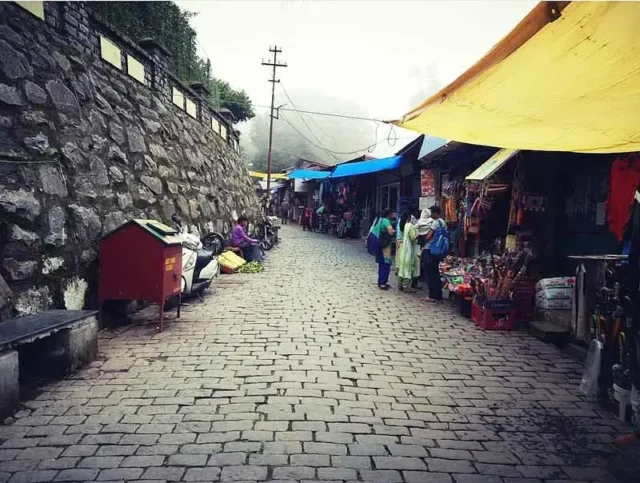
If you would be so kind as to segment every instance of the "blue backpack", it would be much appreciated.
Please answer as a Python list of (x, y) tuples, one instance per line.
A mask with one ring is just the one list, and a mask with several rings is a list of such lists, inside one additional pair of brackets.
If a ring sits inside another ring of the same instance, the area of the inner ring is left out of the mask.
[(439, 257), (443, 257), (447, 255), (449, 251), (449, 237), (445, 222), (440, 222), (442, 223), (438, 223), (438, 227), (435, 232), (432, 240), (430, 246), (430, 253), (435, 256)]

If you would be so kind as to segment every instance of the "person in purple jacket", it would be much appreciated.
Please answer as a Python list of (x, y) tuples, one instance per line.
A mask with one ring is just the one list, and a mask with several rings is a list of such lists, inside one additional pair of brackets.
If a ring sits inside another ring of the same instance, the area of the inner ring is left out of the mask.
[(240, 216), (237, 221), (237, 222), (232, 231), (231, 238), (231, 243), (233, 247), (237, 247), (241, 249), (243, 254), (243, 258), (248, 262), (254, 261), (261, 261), (258, 248), (259, 240), (251, 238), (247, 235), (246, 230), (248, 223), (248, 219), (244, 216)]

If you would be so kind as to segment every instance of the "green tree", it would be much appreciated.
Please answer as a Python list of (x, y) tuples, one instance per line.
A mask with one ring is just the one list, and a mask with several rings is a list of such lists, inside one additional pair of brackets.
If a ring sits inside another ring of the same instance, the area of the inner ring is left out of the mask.
[(238, 122), (246, 121), (254, 117), (255, 114), (251, 100), (244, 90), (238, 91), (234, 90), (227, 82), (218, 79), (214, 79), (214, 86), (212, 90), (211, 102), (218, 107), (223, 107), (229, 109), (234, 115)]
[(239, 121), (249, 120), (255, 115), (251, 101), (244, 91), (236, 91), (225, 82), (211, 77), (211, 66), (208, 59), (203, 59), (198, 55), (196, 33), (189, 23), (195, 13), (184, 10), (171, 1), (145, 2), (110, 1), (112, 2), (87, 2), (88, 8), (121, 32), (136, 41), (146, 37), (153, 37), (164, 45), (171, 54), (169, 61), (171, 71), (185, 83), (202, 82), (206, 84), (212, 93), (210, 99), (214, 107), (225, 107), (232, 111)]

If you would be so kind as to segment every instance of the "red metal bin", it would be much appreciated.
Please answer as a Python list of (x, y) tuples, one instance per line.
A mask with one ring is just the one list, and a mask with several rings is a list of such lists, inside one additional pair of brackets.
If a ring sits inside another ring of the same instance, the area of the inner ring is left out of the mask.
[[(182, 251), (181, 242), (175, 230), (157, 221), (140, 219), (129, 221), (103, 237), (100, 243), (99, 268), (99, 306), (101, 319), (103, 305), (106, 300), (142, 300), (156, 302), (160, 307), (160, 331), (163, 331), (163, 310), (165, 302), (174, 295), (180, 298), (182, 269)], [(178, 303), (177, 316), (180, 317), (180, 303)]]

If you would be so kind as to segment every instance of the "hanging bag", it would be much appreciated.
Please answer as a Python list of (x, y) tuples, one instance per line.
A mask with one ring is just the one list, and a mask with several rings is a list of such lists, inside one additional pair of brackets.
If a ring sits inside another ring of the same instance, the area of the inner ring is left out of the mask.
[(373, 256), (377, 256), (379, 249), (379, 241), (378, 237), (379, 233), (379, 223), (380, 219), (376, 218), (370, 228), (367, 238), (366, 244), (368, 253)]
[(431, 255), (438, 257), (443, 257), (447, 255), (449, 251), (449, 237), (446, 225), (442, 220), (438, 220), (439, 222), (430, 245), (430, 251)]

